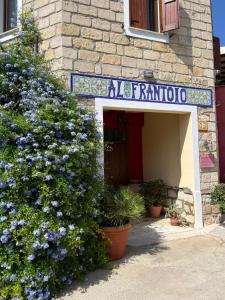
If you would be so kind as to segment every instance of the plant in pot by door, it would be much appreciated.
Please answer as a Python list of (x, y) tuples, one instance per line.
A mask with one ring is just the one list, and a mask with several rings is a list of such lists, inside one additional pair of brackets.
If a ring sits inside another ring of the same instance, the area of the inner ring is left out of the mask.
[(164, 182), (163, 180), (159, 179), (151, 181), (147, 182), (144, 182), (141, 187), (141, 193), (144, 197), (146, 209), (149, 210), (150, 216), (153, 218), (159, 218), (161, 213), (162, 206), (165, 205), (167, 197), (167, 186)]
[(170, 219), (171, 225), (173, 226), (177, 226), (180, 218), (181, 216), (181, 209), (179, 208), (174, 204), (172, 206), (171, 204), (167, 211), (165, 217), (169, 217)]
[(141, 216), (144, 211), (144, 202), (142, 196), (136, 193), (133, 193), (128, 187), (122, 187), (117, 190), (112, 188), (108, 188), (105, 190), (100, 209), (100, 225), (104, 233), (107, 240), (106, 242), (107, 252), (110, 260), (114, 260), (119, 259), (124, 256), (125, 253), (129, 230), (131, 227), (130, 221), (137, 219)]

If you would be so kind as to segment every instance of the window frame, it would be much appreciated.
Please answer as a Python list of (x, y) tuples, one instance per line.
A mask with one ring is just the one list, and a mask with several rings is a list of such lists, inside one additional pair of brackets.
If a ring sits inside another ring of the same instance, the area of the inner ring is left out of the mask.
[(130, 1), (128, 0), (124, 0), (124, 24), (125, 34), (129, 36), (154, 41), (165, 43), (169, 43), (169, 34), (167, 33), (165, 33), (153, 31), (142, 29), (137, 28), (133, 27), (130, 26)]
[[(5, 7), (4, 5), (3, 18), (3, 25), (2, 23), (3, 30), (4, 31), (0, 32), (0, 43), (4, 43), (9, 41), (15, 38), (15, 33), (18, 29), (19, 25), (20, 25), (18, 17), (17, 18), (17, 27), (9, 30), (7, 30), (6, 25), (6, 21), (7, 21), (5, 13)], [(19, 16), (19, 12), (22, 11), (22, 0), (17, 0), (17, 16)], [(5, 0), (3, 0), (3, 5), (5, 4)]]

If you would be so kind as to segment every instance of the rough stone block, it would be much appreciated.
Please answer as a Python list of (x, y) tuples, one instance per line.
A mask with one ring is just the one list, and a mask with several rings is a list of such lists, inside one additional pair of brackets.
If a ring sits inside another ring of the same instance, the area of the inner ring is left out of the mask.
[(114, 66), (116, 65), (112, 66), (114, 65), (103, 64), (102, 67), (102, 73), (105, 75), (117, 76), (121, 76), (122, 73), (121, 66)]
[(96, 40), (102, 40), (102, 31), (96, 29), (90, 28), (82, 28), (81, 33), (82, 37), (89, 39)]
[(168, 197), (173, 199), (177, 199), (178, 193), (178, 191), (173, 189), (168, 189), (167, 194), (168, 192)]
[(79, 53), (79, 59), (83, 60), (92, 61), (96, 62), (99, 61), (99, 53), (94, 52), (92, 51), (84, 50), (80, 50)]
[(73, 14), (72, 17), (72, 23), (82, 26), (91, 27), (91, 21), (92, 21), (90, 17), (89, 16), (85, 16), (77, 14)]
[(96, 51), (102, 52), (104, 53), (115, 54), (116, 52), (116, 45), (111, 43), (100, 42), (96, 42)]
[(103, 54), (101, 61), (104, 63), (109, 64), (116, 65), (120, 65), (121, 61), (121, 60), (120, 56), (117, 55)]
[(95, 45), (93, 41), (88, 39), (79, 38), (75, 38), (73, 41), (73, 47), (77, 48), (78, 49), (82, 49), (93, 50)]
[(64, 35), (73, 36), (71, 37), (75, 36), (79, 36), (80, 32), (80, 27), (76, 25), (72, 24), (69, 24), (63, 23), (61, 27), (62, 34)]
[(125, 55), (128, 56), (138, 58), (142, 58), (142, 50), (139, 49), (135, 47), (126, 46), (124, 52)]

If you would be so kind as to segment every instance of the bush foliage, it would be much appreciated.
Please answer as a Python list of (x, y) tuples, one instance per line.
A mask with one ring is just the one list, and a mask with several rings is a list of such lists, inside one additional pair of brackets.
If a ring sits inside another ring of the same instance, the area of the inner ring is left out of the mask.
[(225, 184), (223, 183), (216, 185), (214, 189), (214, 190), (211, 194), (211, 200), (212, 204), (219, 204), (221, 212), (221, 213), (225, 213)]
[(40, 38), (32, 17), (27, 15), (22, 18), (22, 29), (14, 42), (6, 48), (0, 50), (0, 226), (0, 299), (20, 300), (25, 299), (52, 299), (57, 291), (73, 279), (79, 278), (86, 272), (104, 265), (106, 261), (104, 249), (100, 240), (96, 221), (100, 182), (97, 176), (97, 168), (96, 157), (99, 143), (93, 114), (89, 112), (84, 108), (78, 107), (74, 99), (51, 73), (45, 61), (35, 50), (35, 42)]
[(126, 224), (133, 220), (138, 220), (144, 212), (144, 201), (142, 196), (137, 193), (132, 192), (128, 187), (121, 187), (117, 190), (111, 187), (105, 188), (105, 190), (101, 201), (100, 202), (100, 206), (99, 223), (103, 226), (121, 226)]

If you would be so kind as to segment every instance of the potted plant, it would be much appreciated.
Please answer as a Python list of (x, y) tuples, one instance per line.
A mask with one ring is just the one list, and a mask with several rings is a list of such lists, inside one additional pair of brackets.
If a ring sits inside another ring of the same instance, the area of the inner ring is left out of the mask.
[(167, 186), (164, 182), (163, 180), (159, 179), (151, 181), (147, 182), (144, 182), (141, 187), (141, 192), (144, 197), (145, 201), (145, 205), (148, 210), (149, 210), (150, 214), (151, 217), (156, 218), (160, 217), (162, 206), (165, 205), (167, 197)]
[(172, 204), (168, 209), (166, 213), (165, 217), (169, 217), (170, 219), (171, 225), (173, 226), (177, 226), (181, 215), (181, 209), (176, 206), (178, 205)]
[(108, 188), (105, 190), (100, 209), (100, 225), (105, 235), (109, 242), (107, 244), (107, 252), (110, 260), (114, 260), (119, 259), (124, 256), (128, 237), (128, 233), (131, 226), (130, 222), (135, 219), (137, 219), (141, 216), (144, 211), (144, 201), (141, 195), (133, 192), (127, 187), (121, 187), (116, 190), (112, 188)]

